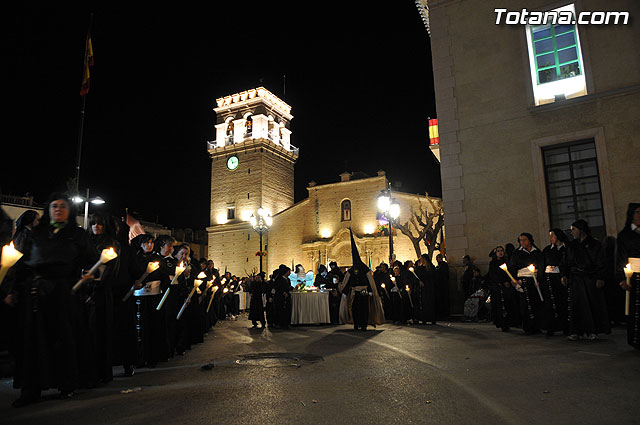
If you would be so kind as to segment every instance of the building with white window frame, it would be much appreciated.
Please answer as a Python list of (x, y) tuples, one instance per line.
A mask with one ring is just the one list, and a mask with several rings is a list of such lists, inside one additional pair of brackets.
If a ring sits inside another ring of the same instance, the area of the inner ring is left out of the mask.
[[(493, 247), (511, 242), (516, 245), (519, 232), (531, 232), (541, 248), (548, 244), (548, 229), (557, 227), (567, 230), (573, 221), (582, 217), (589, 222), (598, 238), (616, 234), (624, 223), (627, 203), (640, 201), (640, 26), (632, 22), (640, 15), (640, 2), (583, 0), (554, 2), (550, 1), (421, 0), (415, 4), (427, 12), (431, 40), (439, 136), (443, 198), (447, 228), (446, 247), (452, 270), (460, 271), (461, 257), (467, 253), (479, 264), (488, 263), (488, 254)], [(628, 11), (632, 19), (628, 25), (518, 25), (496, 24), (496, 8), (536, 11), (569, 10), (576, 14), (582, 11)]]

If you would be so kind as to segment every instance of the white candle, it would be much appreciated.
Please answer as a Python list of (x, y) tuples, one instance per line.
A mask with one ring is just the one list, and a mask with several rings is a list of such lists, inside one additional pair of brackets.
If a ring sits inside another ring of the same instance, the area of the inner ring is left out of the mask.
[(219, 288), (218, 286), (214, 286), (212, 290), (211, 297), (206, 311), (208, 314), (210, 307), (211, 309), (212, 302), (215, 294)]
[(503, 263), (503, 264), (498, 267), (502, 269), (502, 270), (506, 272), (509, 277), (514, 284), (517, 284), (516, 280), (514, 278), (510, 273), (508, 270), (507, 265)]
[[(118, 255), (112, 247), (107, 249), (103, 249), (101, 253), (100, 258), (88, 272), (87, 275), (93, 275), (97, 270), (99, 266), (108, 262), (116, 258)], [(73, 294), (83, 285), (85, 281), (81, 278), (72, 288), (71, 293)]]
[(625, 296), (625, 315), (628, 316), (630, 312), (629, 313), (630, 307), (630, 298), (631, 282), (631, 278), (634, 272), (633, 271), (630, 264), (627, 264), (624, 269), (624, 273), (626, 278), (627, 288)]
[(147, 268), (145, 272), (134, 284), (129, 291), (122, 299), (123, 302), (127, 301), (130, 296), (132, 295), (135, 290), (135, 286), (138, 284), (142, 283), (147, 276), (159, 268), (160, 264), (158, 261), (154, 261), (156, 262), (149, 262), (147, 266)]
[(14, 266), (19, 259), (23, 256), (23, 253), (15, 249), (13, 242), (9, 242), (11, 244), (3, 246), (2, 251), (2, 256), (0, 260), (0, 284), (1, 284), (6, 274), (10, 268)]
[(537, 279), (536, 274), (536, 269), (534, 265), (532, 264), (527, 267), (530, 272), (532, 273), (535, 285), (541, 301), (544, 301)]
[(179, 320), (192, 297), (194, 293), (202, 283), (202, 280), (196, 279), (194, 281), (194, 286), (191, 291), (188, 297), (183, 304), (183, 305), (177, 316), (177, 320)]
[(186, 268), (186, 267), (183, 266), (183, 262), (181, 262), (176, 268), (175, 274), (169, 286), (163, 296), (156, 309), (158, 311), (161, 309), (171, 290), (171, 285), (175, 285), (178, 277), (183, 273)]

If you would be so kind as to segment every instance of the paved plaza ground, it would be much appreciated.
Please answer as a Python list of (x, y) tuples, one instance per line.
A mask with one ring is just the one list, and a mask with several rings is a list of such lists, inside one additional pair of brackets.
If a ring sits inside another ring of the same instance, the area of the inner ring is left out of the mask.
[[(11, 386), (11, 380), (0, 380), (0, 424), (12, 424), (343, 424), (640, 424), (640, 353), (627, 346), (624, 328), (614, 328), (613, 334), (596, 341), (569, 342), (565, 337), (525, 336), (519, 329), (504, 334), (490, 324), (446, 322), (433, 326), (399, 326), (387, 324), (366, 332), (357, 332), (348, 326), (320, 326), (294, 327), (289, 330), (249, 329), (250, 323), (242, 318), (236, 321), (219, 322), (202, 343), (184, 355), (154, 369), (138, 369), (132, 378), (117, 378), (107, 385), (96, 389), (79, 391), (72, 400), (55, 400), (55, 392), (47, 392), (44, 401), (19, 409), (8, 407), (18, 394)], [(202, 365), (214, 363), (212, 370), (203, 370)]]

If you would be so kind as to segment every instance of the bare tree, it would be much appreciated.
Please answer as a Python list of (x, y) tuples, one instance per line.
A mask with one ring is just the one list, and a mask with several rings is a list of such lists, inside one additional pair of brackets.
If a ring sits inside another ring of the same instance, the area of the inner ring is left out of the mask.
[(417, 259), (422, 255), (420, 242), (423, 242), (427, 250), (427, 254), (431, 260), (435, 249), (443, 252), (442, 239), (438, 243), (438, 233), (440, 233), (444, 224), (444, 213), (441, 201), (431, 198), (426, 192), (426, 197), (431, 207), (432, 211), (430, 212), (428, 206), (424, 204), (421, 199), (417, 212), (412, 206), (410, 212), (410, 219), (403, 224), (399, 223), (396, 226), (402, 233), (410, 239), (416, 253)]

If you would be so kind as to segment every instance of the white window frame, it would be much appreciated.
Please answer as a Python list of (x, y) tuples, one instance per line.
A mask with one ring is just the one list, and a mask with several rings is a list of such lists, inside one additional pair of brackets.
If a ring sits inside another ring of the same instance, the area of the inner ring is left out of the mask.
[[(576, 43), (578, 51), (578, 59), (580, 66), (581, 74), (573, 77), (546, 83), (538, 84), (538, 80), (532, 36), (532, 25), (526, 25), (525, 28), (530, 70), (530, 75), (534, 99), (534, 104), (537, 106), (555, 102), (557, 96), (564, 96), (565, 100), (589, 94), (587, 90), (586, 71), (580, 36), (577, 24), (575, 28)], [(574, 3), (551, 10), (559, 12), (570, 11), (575, 16), (577, 16)]]

